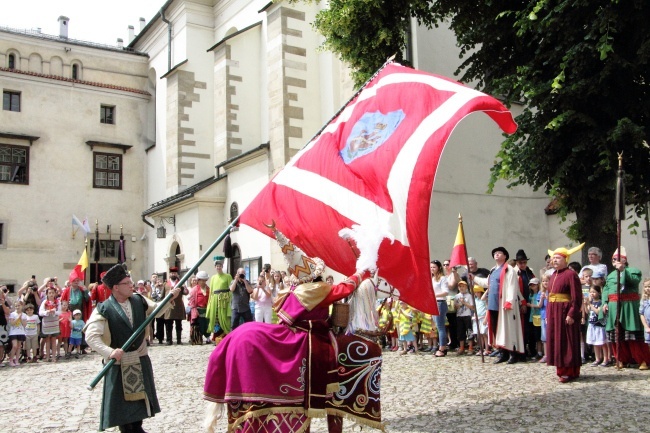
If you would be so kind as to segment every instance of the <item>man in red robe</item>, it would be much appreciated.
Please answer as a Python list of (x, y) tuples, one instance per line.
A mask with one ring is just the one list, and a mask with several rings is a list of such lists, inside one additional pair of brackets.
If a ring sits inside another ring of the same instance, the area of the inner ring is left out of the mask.
[(556, 367), (557, 374), (561, 383), (566, 383), (579, 378), (581, 365), (580, 338), (581, 308), (583, 300), (581, 285), (578, 274), (568, 267), (568, 259), (572, 251), (569, 251), (565, 248), (557, 248), (552, 255), (552, 264), (555, 269), (548, 284), (549, 290), (547, 312), (547, 365)]
[(103, 302), (110, 297), (111, 293), (110, 289), (102, 282), (102, 280), (106, 274), (106, 270), (100, 274), (100, 282), (91, 292), (90, 296), (92, 303), (94, 307), (98, 304)]

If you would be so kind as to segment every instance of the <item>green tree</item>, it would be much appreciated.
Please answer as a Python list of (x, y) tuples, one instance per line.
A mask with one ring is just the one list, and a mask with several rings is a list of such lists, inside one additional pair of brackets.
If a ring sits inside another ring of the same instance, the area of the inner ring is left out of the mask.
[(479, 3), (469, 0), (331, 0), (328, 8), (318, 14), (314, 26), (325, 38), (324, 47), (336, 53), (351, 66), (357, 84), (362, 83), (390, 56), (398, 52), (398, 60), (405, 46), (410, 17), (415, 17), (422, 26), (448, 25), (456, 36), (462, 59), (456, 72), (462, 82), (476, 82), (479, 89), (504, 99), (506, 104), (522, 103), (525, 109), (516, 119), (520, 129), (503, 142), (491, 171), (490, 191), (497, 180), (506, 180), (509, 186), (524, 184), (544, 191), (557, 200), (560, 216), (576, 215), (568, 234), (573, 239), (600, 246), (608, 257), (615, 247), (616, 239), (614, 213), (617, 154), (623, 152), (628, 203), (639, 217), (645, 213), (650, 199), (648, 130), (650, 119), (650, 3), (646, 0), (540, 0), (536, 1), (486, 0)]

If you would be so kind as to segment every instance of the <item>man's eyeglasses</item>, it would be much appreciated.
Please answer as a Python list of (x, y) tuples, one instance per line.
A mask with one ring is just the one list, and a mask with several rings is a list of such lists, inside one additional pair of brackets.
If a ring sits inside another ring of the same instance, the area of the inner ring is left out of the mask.
[(133, 281), (125, 281), (127, 282), (123, 282), (116, 284), (119, 285), (123, 285), (134, 286), (134, 285)]

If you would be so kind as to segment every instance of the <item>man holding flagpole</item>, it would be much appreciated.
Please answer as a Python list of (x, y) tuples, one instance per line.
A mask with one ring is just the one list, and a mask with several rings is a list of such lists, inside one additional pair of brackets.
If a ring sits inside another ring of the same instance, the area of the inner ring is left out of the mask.
[[(84, 331), (88, 344), (103, 357), (106, 364), (111, 358), (116, 361), (108, 371), (104, 379), (99, 431), (103, 431), (110, 427), (119, 426), (119, 432), (143, 433), (142, 420), (160, 412), (154, 381), (152, 366), (145, 339), (145, 333), (141, 333), (126, 352), (121, 348), (131, 336), (134, 329), (139, 328), (158, 305), (139, 294), (133, 292), (133, 282), (124, 265), (118, 264), (108, 270), (102, 281), (111, 291), (111, 296), (103, 303), (98, 305), (85, 326)], [(177, 287), (172, 290), (174, 300), (178, 297), (181, 287)], [(160, 315), (172, 306), (170, 302), (159, 311)]]

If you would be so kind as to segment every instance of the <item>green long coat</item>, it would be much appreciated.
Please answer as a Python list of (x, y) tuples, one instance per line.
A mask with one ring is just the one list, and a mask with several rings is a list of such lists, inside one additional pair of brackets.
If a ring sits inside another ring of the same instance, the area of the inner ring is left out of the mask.
[[(628, 331), (642, 331), (643, 327), (640, 320), (639, 310), (640, 304), (640, 296), (635, 300), (628, 300), (620, 301), (621, 309), (620, 321), (624, 329)], [(602, 293), (602, 300), (604, 305), (608, 305), (609, 310), (607, 315), (606, 326), (606, 331), (614, 331), (617, 311), (619, 302), (614, 301), (608, 302), (609, 295), (616, 295), (617, 291), (617, 272), (616, 270), (607, 275), (605, 286)], [(621, 274), (621, 295), (639, 294), (639, 284), (643, 275), (639, 269), (628, 266)], [(601, 310), (600, 316), (602, 319), (603, 315)]]

